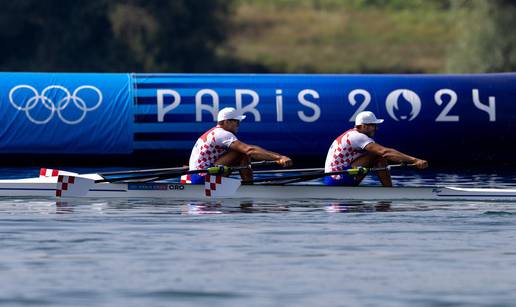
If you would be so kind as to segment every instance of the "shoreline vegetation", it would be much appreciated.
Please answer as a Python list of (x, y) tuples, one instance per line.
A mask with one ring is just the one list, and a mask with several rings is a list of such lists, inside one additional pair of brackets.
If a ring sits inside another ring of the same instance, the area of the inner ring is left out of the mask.
[(157, 1), (123, 0), (60, 1), (18, 0), (5, 3), (0, 14), (0, 35), (4, 48), (0, 49), (0, 70), (7, 71), (192, 73), (337, 73), (341, 74), (380, 73), (476, 73), (516, 71), (516, 2), (504, 0), (225, 0), (179, 0)]
[[(435, 5), (430, 5), (431, 1), (422, 6), (407, 5), (403, 7), (358, 4), (359, 1), (312, 0), (298, 1), (266, 0), (257, 1), (241, 0), (236, 3), (226, 47), (222, 52), (225, 56), (230, 54), (244, 62), (261, 64), (270, 72), (303, 73), (437, 73), (446, 71), (446, 56), (449, 46), (456, 40), (455, 22), (452, 11)], [(417, 4), (417, 0), (409, 3)]]

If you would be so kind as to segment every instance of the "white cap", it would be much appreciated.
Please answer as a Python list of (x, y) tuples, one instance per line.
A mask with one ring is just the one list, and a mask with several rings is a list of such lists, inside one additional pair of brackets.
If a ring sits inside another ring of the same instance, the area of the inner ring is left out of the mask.
[(373, 113), (369, 111), (363, 111), (358, 114), (355, 119), (355, 126), (366, 124), (378, 124), (383, 123), (384, 119), (377, 119), (374, 113)]
[(227, 107), (225, 108), (224, 108), (218, 112), (217, 121), (219, 122), (224, 120), (235, 119), (240, 121), (246, 118), (246, 116), (241, 114), (241, 112), (231, 107)]

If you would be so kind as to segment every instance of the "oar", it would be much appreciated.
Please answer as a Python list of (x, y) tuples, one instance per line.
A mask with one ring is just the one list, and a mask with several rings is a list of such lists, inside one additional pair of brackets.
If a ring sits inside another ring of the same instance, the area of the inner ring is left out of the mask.
[(257, 174), (275, 174), (290, 173), (294, 173), (299, 172), (297, 173), (306, 172), (324, 172), (324, 168), (308, 168), (304, 169), (281, 169), (265, 170), (255, 171), (252, 173)]
[[(205, 173), (216, 175), (229, 174), (234, 170), (238, 170), (256, 167), (276, 166), (278, 165), (276, 161), (257, 161), (244, 166), (235, 166), (231, 167), (225, 166), (217, 166), (199, 170), (190, 170), (186, 167), (182, 167), (165, 169), (144, 170), (134, 171), (127, 171), (126, 176), (121, 175), (113, 178), (106, 178), (96, 181), (96, 183), (107, 182), (118, 182), (122, 181), (141, 182), (153, 181), (166, 179), (183, 176), (183, 175)], [(111, 174), (119, 172), (113, 172), (107, 173), (98, 174), (104, 177), (105, 174)]]
[[(214, 170), (209, 174), (222, 175), (220, 174), (227, 175), (236, 172), (240, 170), (249, 168), (252, 169), (256, 167), (278, 166), (278, 163), (275, 161), (258, 161), (256, 162), (251, 162), (250, 165), (244, 166), (239, 166), (227, 167), (222, 171), (218, 170)], [(153, 173), (152, 176), (139, 177), (133, 176), (126, 180), (117, 180), (115, 181), (133, 182), (142, 183), (149, 182), (177, 177), (179, 177), (176, 175), (171, 176), (168, 172), (164, 172), (160, 173)], [(254, 173), (278, 173), (299, 172), (301, 169), (285, 170), (277, 170), (272, 170), (254, 171)], [(201, 170), (190, 172), (186, 169), (186, 172), (179, 175), (179, 176), (191, 174), (200, 173), (204, 173), (207, 171)], [(306, 169), (303, 171), (312, 171), (319, 170), (323, 171), (325, 169)], [(115, 182), (114, 180), (109, 182)]]
[(185, 175), (193, 174), (206, 173), (212, 175), (216, 175), (229, 174), (232, 169), (239, 169), (248, 168), (248, 166), (244, 166), (236, 168), (232, 168), (225, 166), (214, 166), (206, 169), (192, 170), (184, 169), (186, 170), (179, 170), (163, 171), (145, 174), (139, 174), (139, 175), (123, 177), (107, 178), (96, 180), (95, 183), (112, 182), (128, 181), (135, 182), (153, 181), (178, 177)]
[(257, 179), (250, 181), (243, 181), (242, 184), (247, 185), (256, 183), (269, 182), (276, 182), (280, 181), (284, 184), (305, 181), (321, 178), (327, 176), (335, 175), (339, 175), (343, 174), (353, 176), (357, 175), (366, 174), (369, 172), (382, 171), (389, 170), (396, 167), (415, 166), (412, 164), (394, 164), (392, 165), (388, 165), (384, 167), (370, 168), (360, 167), (339, 171), (324, 173), (326, 172), (315, 171), (308, 173), (296, 175), (276, 177)]
[[(181, 172), (190, 170), (188, 166), (183, 166), (179, 167), (165, 168), (147, 169), (133, 170), (128, 170), (108, 172), (99, 173), (97, 174), (103, 177), (119, 175), (128, 175), (135, 174), (150, 173), (154, 173), (173, 172), (177, 171)], [(263, 166), (272, 165), (276, 165), (278, 164), (274, 161), (260, 161), (256, 162), (252, 162), (251, 165), (254, 166), (258, 166), (265, 165)]]

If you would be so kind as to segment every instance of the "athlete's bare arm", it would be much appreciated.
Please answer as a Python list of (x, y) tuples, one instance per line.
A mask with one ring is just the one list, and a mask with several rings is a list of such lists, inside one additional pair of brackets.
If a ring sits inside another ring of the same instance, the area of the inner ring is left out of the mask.
[(240, 141), (235, 141), (231, 143), (229, 149), (239, 152), (248, 156), (255, 160), (274, 160), (280, 165), (284, 167), (288, 167), (292, 165), (292, 161), (289, 157), (270, 151), (264, 149), (260, 147), (255, 145), (251, 145), (244, 143)]
[(382, 157), (389, 161), (400, 163), (410, 163), (415, 165), (418, 169), (423, 169), (428, 167), (428, 161), (420, 159), (410, 156), (392, 148), (388, 148), (381, 145), (377, 143), (369, 143), (364, 149), (372, 153)]

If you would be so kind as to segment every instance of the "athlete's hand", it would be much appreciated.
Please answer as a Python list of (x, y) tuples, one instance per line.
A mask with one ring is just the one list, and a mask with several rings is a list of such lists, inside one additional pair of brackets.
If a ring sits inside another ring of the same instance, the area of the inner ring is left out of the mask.
[(428, 167), (428, 162), (426, 160), (416, 159), (415, 163), (414, 161), (414, 166), (419, 169), (423, 169)]
[(285, 156), (281, 156), (281, 158), (277, 160), (276, 159), (277, 164), (281, 165), (283, 167), (288, 167), (292, 166), (293, 162), (292, 161), (289, 157)]

